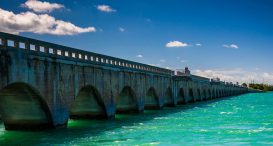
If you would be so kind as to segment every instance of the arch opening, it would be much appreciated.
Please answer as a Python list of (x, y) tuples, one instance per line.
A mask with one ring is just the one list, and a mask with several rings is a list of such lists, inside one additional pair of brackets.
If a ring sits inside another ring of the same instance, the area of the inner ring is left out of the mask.
[(178, 102), (176, 103), (181, 104), (186, 104), (185, 93), (184, 95), (184, 90), (185, 89), (181, 88), (179, 90), (178, 98)]
[(165, 97), (164, 104), (167, 106), (174, 106), (173, 98), (172, 91), (170, 87), (168, 87), (165, 93)]
[(189, 98), (188, 102), (193, 103), (191, 102), (195, 102), (194, 101), (193, 89), (191, 87), (189, 90)]
[(49, 129), (54, 128), (51, 113), (47, 104), (38, 91), (33, 87), (25, 83), (17, 82), (18, 83), (13, 83), (7, 86), (0, 91), (0, 114), (2, 117), (6, 130), (30, 130), (45, 129)]
[(102, 118), (106, 118), (106, 111), (104, 103), (97, 89), (94, 87), (90, 85), (89, 85), (82, 87), (78, 94), (75, 98), (75, 100), (72, 104), (70, 112), (70, 118), (75, 119), (84, 119)]
[(200, 89), (197, 89), (197, 95), (198, 93), (197, 97), (197, 101), (201, 101), (202, 97), (201, 98), (201, 93)]
[(203, 100), (207, 100), (207, 94), (205, 88), (203, 91)]
[(211, 91), (209, 88), (208, 93), (208, 99), (211, 99), (212, 98)]
[(212, 91), (212, 99), (214, 99), (216, 97), (214, 88)]
[(122, 90), (118, 97), (117, 96), (116, 103), (116, 112), (119, 113), (133, 113), (138, 112), (136, 97), (134, 92), (131, 87), (127, 86), (125, 86)]
[(145, 109), (160, 109), (159, 100), (159, 99), (154, 88), (152, 86), (147, 92), (146, 96), (145, 97)]

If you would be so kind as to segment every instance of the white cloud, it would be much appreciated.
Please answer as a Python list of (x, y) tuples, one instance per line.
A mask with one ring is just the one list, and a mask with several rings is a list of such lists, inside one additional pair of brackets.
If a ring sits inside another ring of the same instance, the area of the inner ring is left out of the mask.
[(194, 44), (197, 46), (202, 46), (202, 44), (198, 43)]
[(176, 57), (177, 60), (182, 63), (188, 62), (188, 60), (181, 59), (181, 57)]
[(140, 54), (135, 57), (139, 58), (143, 58), (143, 55)]
[(14, 12), (4, 10), (0, 8), (0, 31), (17, 34), (21, 32), (31, 32), (39, 34), (43, 34), (62, 35), (72, 35), (82, 33), (90, 32), (94, 32), (97, 30), (93, 27), (89, 27), (83, 28), (75, 25), (69, 22), (64, 21), (60, 20), (56, 20), (54, 17), (50, 16), (47, 14), (36, 14), (32, 12), (25, 12), (17, 14), (12, 13)]
[(147, 18), (146, 20), (147, 22), (151, 22), (151, 19)]
[(263, 82), (267, 82), (273, 84), (273, 73), (264, 73), (263, 72), (262, 77)]
[(122, 32), (126, 31), (125, 30), (125, 28), (121, 27), (119, 27), (119, 31)]
[(175, 47), (185, 47), (190, 46), (186, 43), (185, 43), (178, 41), (171, 41), (167, 43), (166, 46), (166, 47), (170, 48)]
[(46, 12), (48, 13), (53, 11), (54, 10), (64, 8), (64, 5), (59, 4), (55, 3), (43, 2), (36, 0), (28, 0), (23, 4), (20, 5), (24, 7), (25, 7), (35, 12), (41, 13)]
[(167, 62), (166, 61), (165, 59), (160, 59), (159, 61), (163, 63)]
[(227, 45), (225, 44), (222, 46), (226, 48), (239, 49), (239, 46), (235, 44), (233, 44)]
[(162, 65), (160, 64), (147, 64), (152, 66), (156, 66), (160, 67)]
[(98, 5), (97, 8), (99, 11), (110, 13), (110, 12), (114, 12), (117, 10), (115, 10), (108, 5)]
[(254, 82), (258, 83), (262, 83), (273, 84), (273, 73), (261, 72), (253, 71), (249, 71), (241, 69), (229, 69), (219, 70), (215, 69), (213, 70), (194, 70), (193, 73), (194, 74), (206, 77), (211, 78), (219, 77), (222, 81), (226, 81), (235, 83), (237, 82), (244, 83), (250, 83), (254, 81)]

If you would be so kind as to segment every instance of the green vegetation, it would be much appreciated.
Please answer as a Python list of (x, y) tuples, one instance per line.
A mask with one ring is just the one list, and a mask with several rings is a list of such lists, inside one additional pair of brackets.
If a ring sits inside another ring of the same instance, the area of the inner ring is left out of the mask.
[(243, 87), (247, 87), (247, 84), (245, 83), (242, 84)]
[(257, 84), (251, 83), (250, 85), (249, 83), (249, 88), (251, 88), (265, 91), (273, 91), (273, 86), (271, 85), (261, 84)]

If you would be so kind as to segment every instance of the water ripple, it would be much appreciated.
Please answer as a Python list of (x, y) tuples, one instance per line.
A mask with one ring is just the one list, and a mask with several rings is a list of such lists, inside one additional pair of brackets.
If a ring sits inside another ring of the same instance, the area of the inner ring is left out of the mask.
[(273, 93), (267, 93), (265, 94), (248, 94), (216, 101), (208, 101), (203, 103), (191, 104), (174, 108), (168, 108), (157, 111), (147, 111), (143, 114), (137, 115), (120, 115), (116, 120), (106, 121), (71, 120), (67, 129), (59, 129), (40, 132), (27, 132), (5, 131), (2, 123), (0, 126), (0, 145), (18, 145), (22, 144), (27, 145), (98, 145), (160, 145), (187, 145), (191, 146), (200, 145), (224, 145), (228, 146), (247, 145), (273, 145)]

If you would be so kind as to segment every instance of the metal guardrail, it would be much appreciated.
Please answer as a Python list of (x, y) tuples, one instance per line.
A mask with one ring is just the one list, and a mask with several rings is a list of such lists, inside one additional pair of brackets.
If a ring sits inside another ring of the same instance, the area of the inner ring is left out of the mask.
[(46, 54), (50, 56), (59, 57), (64, 57), (68, 59), (76, 59), (77, 61), (81, 61), (91, 63), (98, 63), (102, 65), (109, 65), (117, 67), (128, 68), (142, 71), (156, 73), (160, 74), (169, 75), (171, 76), (174, 75), (174, 71), (162, 68), (149, 65), (135, 62), (123, 59), (113, 57), (105, 55), (95, 53), (82, 50), (68, 47), (51, 43), (43, 41), (33, 39), (16, 35), (0, 32), (0, 48), (10, 48), (8, 47), (22, 49), (28, 51), (37, 52)]

